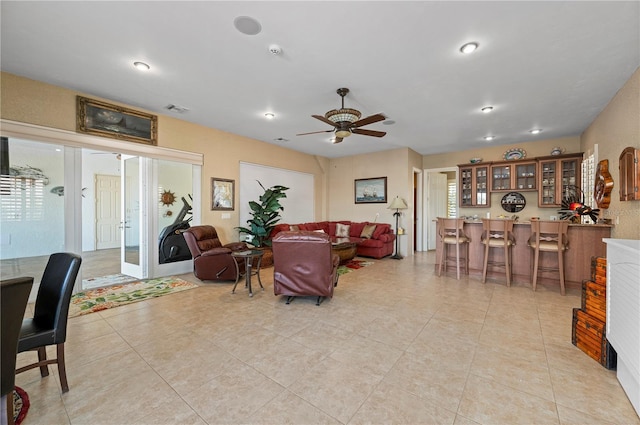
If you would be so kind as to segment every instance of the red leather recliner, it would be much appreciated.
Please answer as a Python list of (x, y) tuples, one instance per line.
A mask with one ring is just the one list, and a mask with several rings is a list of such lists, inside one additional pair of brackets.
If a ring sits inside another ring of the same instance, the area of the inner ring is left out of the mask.
[[(189, 228), (183, 234), (186, 242), (193, 257), (194, 271), (194, 275), (201, 280), (214, 280), (225, 281), (236, 280), (237, 276), (236, 268), (233, 257), (230, 254), (234, 251), (241, 251), (249, 249), (244, 242), (236, 242), (222, 245), (214, 227), (209, 225), (201, 225)], [(241, 272), (244, 272), (244, 264), (240, 262)]]
[(331, 297), (338, 280), (337, 268), (340, 260), (338, 255), (332, 252), (330, 240), (328, 234), (308, 231), (285, 231), (277, 234), (272, 241), (274, 268), (274, 295), (288, 295), (287, 304), (296, 296), (318, 296), (316, 306), (326, 297)]

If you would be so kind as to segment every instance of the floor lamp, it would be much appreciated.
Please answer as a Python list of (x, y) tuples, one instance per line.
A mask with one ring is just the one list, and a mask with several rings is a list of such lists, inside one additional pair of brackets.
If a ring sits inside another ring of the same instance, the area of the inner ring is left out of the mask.
[(395, 231), (396, 235), (395, 254), (390, 258), (395, 259), (403, 259), (399, 252), (399, 245), (398, 224), (399, 216), (401, 215), (400, 210), (407, 209), (408, 207), (406, 203), (402, 198), (396, 197), (391, 203), (387, 209), (393, 209), (397, 210), (392, 214), (396, 217), (396, 222)]

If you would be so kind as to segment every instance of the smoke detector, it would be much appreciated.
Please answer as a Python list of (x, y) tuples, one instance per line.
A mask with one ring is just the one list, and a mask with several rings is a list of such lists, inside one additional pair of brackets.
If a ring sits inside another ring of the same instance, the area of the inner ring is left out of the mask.
[(180, 113), (184, 113), (189, 111), (189, 109), (185, 107), (176, 105), (174, 104), (170, 104), (164, 107), (166, 109), (173, 112)]
[(274, 55), (278, 55), (282, 53), (282, 48), (279, 46), (275, 44), (273, 44), (269, 46), (269, 52), (273, 54)]

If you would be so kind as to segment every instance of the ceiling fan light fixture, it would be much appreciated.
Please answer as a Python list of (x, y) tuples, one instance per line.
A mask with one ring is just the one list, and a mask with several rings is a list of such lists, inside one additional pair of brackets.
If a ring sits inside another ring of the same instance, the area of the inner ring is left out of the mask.
[(338, 123), (343, 122), (353, 123), (360, 119), (361, 113), (357, 110), (349, 108), (343, 108), (339, 109), (335, 109), (330, 111), (325, 114), (325, 118), (326, 118), (334, 123)]
[(336, 139), (337, 138), (345, 138), (350, 136), (351, 135), (351, 131), (347, 129), (337, 129), (335, 132)]

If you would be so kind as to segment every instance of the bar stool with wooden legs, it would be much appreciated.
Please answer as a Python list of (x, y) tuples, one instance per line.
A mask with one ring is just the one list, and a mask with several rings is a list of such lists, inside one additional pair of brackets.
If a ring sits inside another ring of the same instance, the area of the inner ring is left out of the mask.
[[(484, 246), (484, 263), (483, 268), (482, 283), (486, 282), (487, 271), (489, 266), (496, 267), (503, 267), (505, 271), (508, 288), (511, 284), (512, 274), (511, 267), (512, 263), (511, 258), (511, 248), (515, 243), (515, 239), (513, 235), (513, 230), (514, 220), (510, 219), (482, 219), (483, 225), (483, 234), (481, 238), (481, 242)], [(490, 248), (503, 249), (504, 261), (489, 260), (490, 252)]]
[(438, 230), (440, 238), (441, 247), (438, 272), (438, 276), (441, 276), (443, 266), (446, 274), (446, 261), (454, 258), (447, 255), (447, 245), (454, 245), (456, 250), (455, 260), (456, 264), (457, 279), (460, 280), (460, 261), (461, 263), (460, 251), (461, 245), (465, 245), (465, 252), (464, 263), (465, 273), (469, 275), (469, 246), (470, 238), (466, 236), (463, 229), (464, 225), (464, 219), (458, 218), (446, 218), (438, 217)]
[[(564, 252), (569, 248), (567, 235), (569, 222), (564, 220), (554, 221), (543, 221), (537, 220), (531, 222), (531, 228), (532, 234), (527, 244), (533, 249), (534, 262), (533, 260), (533, 271), (532, 288), (535, 292), (537, 284), (538, 271), (558, 271), (559, 273), (561, 295), (565, 295), (564, 260)], [(554, 267), (546, 266), (540, 267), (540, 252), (555, 252), (558, 256), (558, 267)]]

